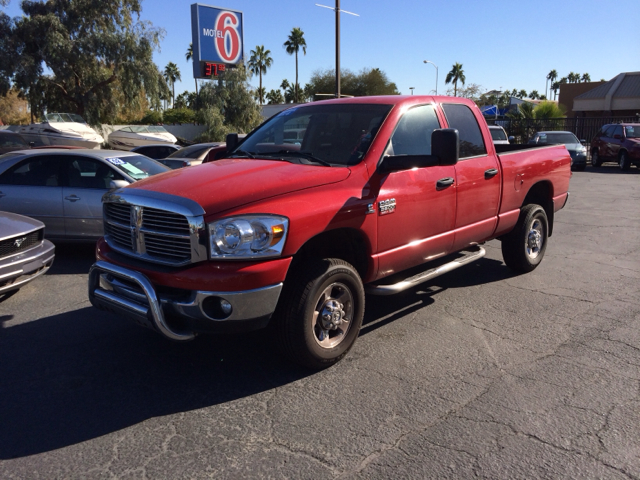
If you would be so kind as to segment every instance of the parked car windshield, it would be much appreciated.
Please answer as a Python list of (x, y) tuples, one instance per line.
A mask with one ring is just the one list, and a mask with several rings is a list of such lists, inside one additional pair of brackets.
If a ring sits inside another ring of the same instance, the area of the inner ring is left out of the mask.
[[(272, 158), (285, 159), (278, 156), (286, 154), (286, 160), (307, 164), (328, 164), (338, 166), (355, 165), (362, 160), (382, 123), (391, 109), (391, 105), (375, 104), (324, 104), (320, 103), (302, 107), (293, 107), (278, 114), (250, 134), (236, 150), (236, 155), (254, 155), (259, 158)], [(300, 133), (295, 141), (289, 138), (294, 131)], [(294, 156), (299, 151), (300, 157)]]
[(576, 136), (571, 133), (550, 133), (546, 134), (541, 134), (538, 140), (538, 144), (575, 144), (580, 143)]
[(167, 157), (168, 158), (189, 158), (194, 159), (198, 157), (208, 149), (213, 147), (210, 145), (192, 145), (192, 146), (181, 148), (183, 149), (178, 150)]
[(507, 140), (507, 135), (506, 137), (505, 131), (500, 128), (490, 128), (490, 132), (491, 134), (492, 140)]
[(640, 125), (636, 126), (627, 125), (629, 126), (625, 126), (625, 131), (627, 139), (628, 138), (640, 138)]
[(170, 168), (143, 155), (127, 155), (117, 156), (117, 152), (114, 152), (114, 156), (106, 158), (106, 161), (112, 164), (118, 169), (136, 180), (139, 180), (157, 174), (165, 172), (170, 170)]

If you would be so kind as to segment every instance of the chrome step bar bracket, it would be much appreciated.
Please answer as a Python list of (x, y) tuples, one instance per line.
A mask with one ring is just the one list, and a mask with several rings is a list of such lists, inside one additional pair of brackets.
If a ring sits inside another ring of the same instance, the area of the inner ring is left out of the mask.
[[(151, 318), (154, 327), (167, 338), (177, 341), (185, 341), (192, 340), (196, 335), (192, 332), (177, 332), (171, 329), (166, 322), (161, 304), (149, 279), (143, 274), (102, 261), (97, 261), (91, 268), (89, 273), (88, 292), (91, 303), (99, 308), (105, 303), (114, 308), (124, 310), (138, 317), (144, 323), (144, 318)], [(100, 288), (100, 276), (103, 272), (137, 284), (144, 293), (148, 303), (148, 307), (120, 297)]]
[(477, 246), (473, 251), (469, 251), (462, 257), (439, 267), (430, 269), (413, 276), (394, 284), (388, 285), (377, 285), (373, 284), (365, 286), (366, 293), (373, 295), (392, 295), (406, 290), (463, 266), (473, 262), (485, 256), (486, 252), (482, 246)]

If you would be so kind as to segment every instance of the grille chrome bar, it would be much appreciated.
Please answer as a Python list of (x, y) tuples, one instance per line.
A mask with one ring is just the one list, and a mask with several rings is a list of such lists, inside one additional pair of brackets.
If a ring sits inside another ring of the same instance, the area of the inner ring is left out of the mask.
[(106, 194), (103, 198), (103, 210), (106, 241), (113, 249), (121, 253), (151, 262), (167, 265), (180, 266), (208, 259), (206, 230), (203, 217), (204, 212), (198, 204), (187, 199), (154, 192), (146, 192), (142, 195), (129, 187), (127, 191), (119, 190)]

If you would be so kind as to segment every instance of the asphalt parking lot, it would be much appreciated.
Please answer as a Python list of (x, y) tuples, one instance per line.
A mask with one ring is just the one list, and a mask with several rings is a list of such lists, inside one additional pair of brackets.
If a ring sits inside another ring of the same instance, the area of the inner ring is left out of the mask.
[(364, 329), (347, 359), (323, 372), (310, 372), (291, 365), (275, 355), (269, 336), (261, 332), (235, 336), (203, 336), (188, 344), (174, 344), (149, 331), (89, 306), (85, 277), (94, 257), (90, 246), (58, 246), (56, 263), (48, 274), (0, 303), (0, 478), (407, 478), (640, 478), (640, 169), (623, 173), (612, 164), (573, 174), (569, 205), (558, 216), (542, 265), (531, 274), (515, 276), (502, 264), (499, 241), (488, 242), (488, 257), (396, 297), (368, 297)]

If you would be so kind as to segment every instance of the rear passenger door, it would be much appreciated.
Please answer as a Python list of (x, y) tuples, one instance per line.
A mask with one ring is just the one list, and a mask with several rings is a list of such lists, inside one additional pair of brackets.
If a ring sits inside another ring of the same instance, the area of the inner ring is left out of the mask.
[(109, 189), (110, 181), (115, 180), (124, 180), (123, 176), (107, 164), (96, 159), (80, 156), (66, 156), (63, 162), (63, 169), (66, 179), (66, 183), (63, 189), (63, 204), (65, 219), (65, 232), (68, 237), (78, 239), (97, 239), (103, 235), (102, 197)]
[(487, 148), (476, 115), (466, 104), (442, 104), (449, 128), (458, 129), (460, 142), (460, 151), (459, 160), (455, 167), (457, 187), (454, 250), (459, 250), (474, 242), (478, 242), (489, 238), (496, 229), (502, 179), (500, 167), (496, 155), (487, 153)]
[(608, 150), (607, 155), (609, 159), (613, 161), (618, 159), (618, 154), (621, 146), (624, 140), (623, 128), (622, 125), (616, 125), (613, 131), (612, 137), (608, 141)]
[(26, 158), (0, 176), (0, 210), (21, 214), (40, 220), (45, 224), (45, 237), (64, 237), (64, 218), (62, 202), (61, 165), (59, 156), (51, 155), (39, 155)]

